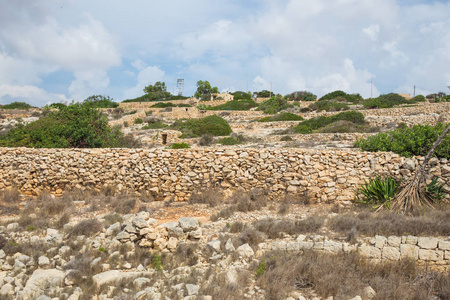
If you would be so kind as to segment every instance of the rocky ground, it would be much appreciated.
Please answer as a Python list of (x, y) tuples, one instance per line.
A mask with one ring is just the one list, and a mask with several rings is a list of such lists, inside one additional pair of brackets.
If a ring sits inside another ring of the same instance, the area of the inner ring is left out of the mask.
[[(67, 191), (60, 199), (48, 194), (31, 199), (12, 191), (0, 194), (2, 214), (0, 232), (0, 299), (274, 299), (405, 299), (411, 294), (420, 295), (413, 299), (449, 299), (450, 230), (448, 222), (450, 216), (447, 208), (415, 218), (410, 218), (387, 215), (376, 216), (364, 209), (348, 205), (314, 205), (303, 199), (288, 197), (279, 202), (269, 202), (262, 191), (239, 192), (225, 199), (218, 190), (209, 190), (192, 197), (190, 203), (150, 202), (143, 196), (131, 194), (116, 194), (112, 189), (99, 192)], [(417, 247), (419, 262), (411, 260)]]

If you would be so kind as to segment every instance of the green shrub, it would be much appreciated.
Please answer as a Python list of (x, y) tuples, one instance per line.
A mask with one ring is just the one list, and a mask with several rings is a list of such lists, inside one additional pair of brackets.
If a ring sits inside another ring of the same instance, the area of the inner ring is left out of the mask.
[(203, 134), (199, 140), (199, 145), (202, 146), (208, 146), (213, 144), (214, 142), (214, 137), (210, 134)]
[(302, 122), (293, 128), (294, 132), (306, 134), (314, 132), (313, 131), (326, 126), (327, 125), (341, 120), (346, 121), (352, 122), (352, 123), (361, 125), (365, 124), (364, 117), (362, 113), (354, 111), (350, 111), (346, 112), (342, 112), (338, 114), (332, 116), (326, 117), (322, 116), (310, 119)]
[(275, 96), (261, 103), (257, 109), (257, 110), (264, 111), (264, 113), (269, 114), (275, 114), (280, 111), (293, 107), (293, 105), (289, 104), (288, 103), (286, 99), (284, 99), (280, 96)]
[(384, 177), (378, 176), (376, 178), (372, 178), (368, 180), (369, 181), (364, 180), (364, 184), (360, 184), (360, 185), (357, 191), (362, 197), (361, 202), (367, 204), (373, 204), (378, 205), (386, 203), (388, 205), (390, 200), (394, 198), (398, 192), (400, 185), (400, 181), (388, 176)]
[(45, 116), (38, 120), (25, 125), (21, 124), (4, 135), (0, 135), (0, 146), (9, 147), (59, 148), (90, 148), (113, 147), (122, 147), (123, 135), (117, 128), (113, 129), (109, 126), (106, 117), (101, 114), (101, 112), (85, 104), (74, 103), (58, 111), (51, 112)]
[(24, 109), (26, 110), (31, 108), (33, 107), (29, 104), (24, 102), (12, 102), (12, 103), (1, 106), (0, 107), (0, 108), (5, 109)]
[(281, 136), (280, 141), (292, 141), (293, 140), (290, 136), (286, 135), (282, 137)]
[(378, 132), (381, 130), (377, 127), (370, 127), (366, 125), (359, 125), (352, 122), (343, 120), (339, 120), (339, 121), (334, 122), (316, 130), (316, 132), (321, 133), (353, 133), (374, 132)]
[(338, 111), (344, 111), (349, 110), (349, 108), (348, 104), (340, 102), (339, 101), (338, 103), (339, 99), (335, 99), (333, 100), (321, 100), (311, 104), (307, 107), (302, 109), (301, 111), (303, 112), (312, 111), (331, 111), (329, 112)]
[(286, 121), (299, 121), (304, 120), (304, 118), (298, 115), (291, 113), (287, 112), (284, 112), (268, 117), (261, 118), (263, 119), (258, 120), (258, 122), (267, 122)]
[(217, 143), (224, 145), (234, 145), (242, 143), (238, 140), (232, 137), (226, 137), (224, 138), (223, 138), (217, 141)]
[[(380, 151), (391, 151), (405, 157), (420, 156), (425, 156), (431, 148), (434, 142), (448, 125), (440, 123), (435, 126), (425, 125), (416, 125), (410, 128), (403, 128), (384, 133), (380, 133), (376, 135), (360, 139), (355, 143), (355, 147), (358, 147), (365, 151), (375, 152)], [(435, 155), (439, 158), (445, 158), (450, 159), (450, 137), (448, 134), (444, 139), (441, 145), (438, 146), (435, 151)]]
[(299, 91), (295, 92), (285, 96), (289, 101), (315, 101), (316, 99), (316, 95), (312, 94), (311, 92), (303, 91)]
[(96, 95), (92, 95), (84, 100), (83, 103), (85, 105), (92, 108), (115, 108), (119, 106), (119, 104), (113, 101), (113, 99), (108, 96)]
[(263, 260), (261, 261), (257, 270), (256, 275), (258, 277), (264, 274), (265, 270), (266, 270), (266, 266), (265, 259), (261, 259)]
[(388, 93), (390, 94), (381, 95), (377, 98), (369, 99), (364, 101), (363, 104), (365, 108), (371, 108), (369, 109), (378, 108), (390, 108), (396, 105), (405, 104), (411, 104), (416, 103), (408, 100), (398, 94), (394, 93)]
[(159, 102), (155, 104), (150, 107), (156, 108), (160, 108), (175, 107), (192, 107), (191, 105), (187, 104), (175, 104), (171, 102)]
[(240, 99), (251, 100), (252, 98), (252, 96), (250, 92), (246, 93), (247, 92), (237, 91), (233, 93), (230, 93), (234, 96), (234, 100), (242, 100)]
[(153, 254), (152, 260), (152, 264), (153, 268), (157, 271), (162, 271), (162, 263), (161, 256), (157, 254), (155, 254), (154, 256)]
[(258, 107), (258, 105), (254, 100), (250, 99), (245, 99), (241, 100), (233, 100), (225, 103), (221, 105), (213, 106), (215, 107), (207, 106), (201, 106), (201, 108), (199, 108), (200, 105), (197, 106), (197, 108), (207, 110), (215, 110), (213, 111), (222, 110), (241, 111), (245, 111), (255, 107)]
[(422, 95), (418, 95), (414, 97), (410, 100), (410, 101), (414, 103), (419, 102), (425, 102), (426, 100), (426, 98)]
[(49, 106), (50, 108), (63, 109), (67, 106), (66, 105), (62, 103), (51, 103)]
[(134, 120), (134, 124), (142, 124), (143, 122), (142, 118), (137, 118)]
[(225, 136), (229, 135), (232, 131), (230, 126), (227, 121), (220, 117), (215, 115), (211, 115), (200, 119), (191, 119), (183, 121), (181, 120), (176, 121), (173, 125), (173, 128), (179, 130), (183, 133), (182, 136), (183, 138), (190, 137), (198, 137), (204, 134), (210, 134), (214, 136)]
[(183, 142), (181, 143), (174, 143), (168, 148), (175, 149), (182, 149), (191, 148), (189, 144)]
[(328, 100), (332, 100), (338, 98), (345, 99), (346, 102), (350, 102), (354, 103), (363, 100), (363, 99), (360, 94), (348, 94), (340, 90), (338, 90), (333, 92), (332, 92), (325, 95), (320, 98), (319, 101)]

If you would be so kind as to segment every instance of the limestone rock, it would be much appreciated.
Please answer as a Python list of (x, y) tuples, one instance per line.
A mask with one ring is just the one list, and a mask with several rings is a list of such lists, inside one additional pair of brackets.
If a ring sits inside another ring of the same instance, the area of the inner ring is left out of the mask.
[(252, 257), (254, 255), (254, 251), (247, 243), (240, 246), (236, 249), (236, 251), (238, 255), (243, 257), (246, 258)]
[(184, 232), (188, 232), (197, 230), (199, 226), (198, 220), (196, 218), (186, 217), (181, 217), (179, 220), (179, 225), (183, 230)]
[(40, 295), (42, 291), (49, 291), (62, 285), (65, 276), (65, 272), (55, 269), (50, 269), (46, 270), (38, 269), (33, 272), (31, 277), (27, 281), (23, 291), (24, 295), (30, 298), (36, 297)]

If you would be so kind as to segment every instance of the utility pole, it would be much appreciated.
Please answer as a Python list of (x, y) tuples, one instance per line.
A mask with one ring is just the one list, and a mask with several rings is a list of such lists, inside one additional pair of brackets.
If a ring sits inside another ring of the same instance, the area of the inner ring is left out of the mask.
[(371, 94), (370, 98), (372, 99), (372, 95), (373, 85), (373, 81), (371, 78)]
[(248, 92), (248, 71), (247, 73), (247, 78), (246, 89), (247, 94)]
[(270, 82), (270, 99), (272, 96), (272, 82)]
[(413, 97), (415, 97), (415, 93), (416, 87), (414, 84), (414, 88)]
[(173, 73), (173, 90), (172, 95), (175, 95), (175, 76)]

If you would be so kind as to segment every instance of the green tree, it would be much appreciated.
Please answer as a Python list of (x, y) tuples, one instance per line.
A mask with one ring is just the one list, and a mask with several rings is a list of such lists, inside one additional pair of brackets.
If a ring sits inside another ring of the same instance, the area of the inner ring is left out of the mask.
[(165, 82), (156, 81), (155, 85), (149, 85), (144, 88), (144, 92), (148, 94), (160, 92), (167, 92), (167, 88), (166, 87)]
[(147, 102), (148, 101), (165, 100), (171, 96), (170, 92), (167, 92), (167, 88), (166, 87), (165, 82), (162, 82), (158, 81), (153, 85), (149, 85), (145, 87), (143, 91), (146, 93), (145, 97)]
[(113, 99), (108, 96), (96, 95), (92, 95), (85, 99), (83, 102), (84, 105), (94, 108), (115, 108), (119, 106), (119, 104), (113, 101)]
[(50, 148), (90, 148), (113, 147), (123, 147), (125, 140), (123, 134), (116, 128), (111, 128), (108, 124), (107, 118), (97, 109), (90, 107), (88, 103), (75, 103), (66, 107), (62, 107), (57, 111), (52, 112), (36, 121), (25, 125), (21, 124), (4, 135), (0, 135), (0, 146), (7, 147), (19, 147)]
[(212, 87), (210, 83), (208, 81), (204, 81), (200, 80), (197, 83), (197, 90), (195, 94), (193, 95), (198, 99), (200, 99), (204, 101), (210, 100), (210, 98), (211, 94), (215, 93), (219, 93), (219, 91), (217, 87)]

